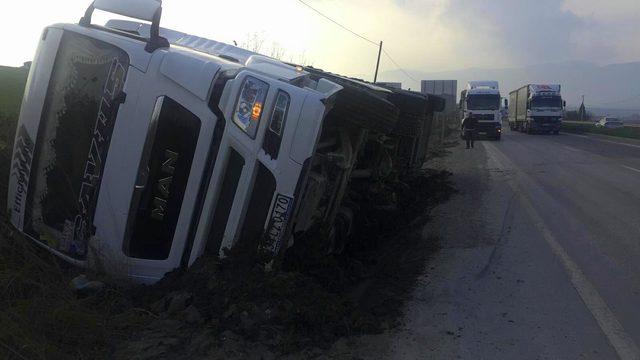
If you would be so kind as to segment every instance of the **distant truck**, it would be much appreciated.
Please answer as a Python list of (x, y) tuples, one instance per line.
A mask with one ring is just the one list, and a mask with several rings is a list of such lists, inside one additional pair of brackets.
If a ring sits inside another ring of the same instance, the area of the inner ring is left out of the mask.
[(558, 134), (560, 130), (564, 114), (565, 103), (561, 96), (561, 85), (535, 84), (528, 84), (510, 93), (509, 120), (509, 125), (510, 129), (520, 131), (531, 134), (534, 133), (549, 133)]
[(459, 105), (461, 118), (461, 122), (471, 112), (478, 121), (478, 135), (483, 135), (496, 140), (500, 140), (502, 131), (501, 98), (499, 89), (499, 85), (497, 81), (469, 81), (466, 89), (462, 91)]

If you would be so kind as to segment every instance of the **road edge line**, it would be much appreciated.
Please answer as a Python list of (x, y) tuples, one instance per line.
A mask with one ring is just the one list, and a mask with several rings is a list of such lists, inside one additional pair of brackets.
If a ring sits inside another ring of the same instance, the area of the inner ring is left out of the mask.
[[(521, 200), (535, 227), (539, 230), (555, 256), (560, 260), (571, 283), (583, 302), (598, 324), (608, 341), (622, 360), (640, 360), (640, 350), (633, 340), (626, 332), (623, 327), (594, 286), (587, 278), (579, 267), (557, 240), (549, 229), (529, 198), (511, 178), (507, 183)], [(497, 162), (506, 168), (505, 164), (495, 156), (498, 150), (490, 144), (485, 148), (495, 154), (489, 154)], [(518, 170), (518, 174), (523, 172), (507, 159), (512, 164), (511, 168)]]

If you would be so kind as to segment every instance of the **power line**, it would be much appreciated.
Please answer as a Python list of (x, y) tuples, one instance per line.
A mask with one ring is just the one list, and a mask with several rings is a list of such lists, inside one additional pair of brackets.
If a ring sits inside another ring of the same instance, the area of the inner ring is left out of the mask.
[(298, 1), (312, 10), (321, 16), (354, 35), (378, 47), (378, 43), (375, 42), (359, 34), (343, 25), (329, 17), (313, 7), (302, 0), (298, 0)]
[(398, 64), (384, 48), (383, 51), (383, 52), (388, 58), (403, 74), (409, 78), (414, 81), (419, 82), (419, 80), (418, 80), (413, 77)]
[[(340, 27), (346, 31), (363, 40), (377, 47), (380, 45), (378, 43), (354, 31), (329, 17), (302, 0), (297, 0), (299, 2), (307, 7), (322, 17)], [(383, 52), (388, 59), (406, 76), (413, 81), (420, 82), (413, 77), (399, 65), (385, 49), (382, 49)]]

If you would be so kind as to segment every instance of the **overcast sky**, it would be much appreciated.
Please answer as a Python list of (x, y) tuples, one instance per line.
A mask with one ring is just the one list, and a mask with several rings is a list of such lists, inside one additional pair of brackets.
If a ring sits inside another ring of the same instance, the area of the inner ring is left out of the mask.
[[(304, 0), (320, 11), (376, 42), (383, 39), (385, 48), (403, 68), (432, 72), (472, 67), (507, 67), (573, 60), (579, 60), (607, 64), (640, 60), (640, 0), (365, 0)], [(330, 23), (296, 0), (164, 0), (162, 26), (230, 43), (235, 40), (242, 44), (251, 33), (264, 39), (263, 52), (269, 54), (273, 46), (286, 49), (285, 59), (309, 64), (351, 76), (370, 76), (374, 70), (377, 48)], [(3, 0), (0, 16), (1, 65), (19, 65), (33, 57), (38, 36), (45, 25), (60, 22), (77, 22), (88, 4), (89, 0)], [(382, 71), (396, 69), (395, 65), (385, 58), (380, 66)], [(95, 19), (103, 21), (110, 17), (100, 13)]]

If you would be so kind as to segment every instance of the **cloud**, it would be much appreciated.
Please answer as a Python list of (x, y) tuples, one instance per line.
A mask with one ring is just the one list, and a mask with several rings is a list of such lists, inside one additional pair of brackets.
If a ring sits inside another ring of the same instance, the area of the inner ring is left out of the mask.
[(535, 1), (509, 0), (480, 1), (466, 0), (452, 0), (447, 9), (446, 16), (452, 19), (454, 26), (468, 36), (467, 41), (475, 47), (485, 47), (492, 48), (496, 55), (506, 58), (510, 64), (533, 64), (547, 62), (574, 60), (577, 56), (572, 35), (587, 25), (584, 19), (579, 17), (572, 12), (564, 9), (562, 0), (539, 0)]

